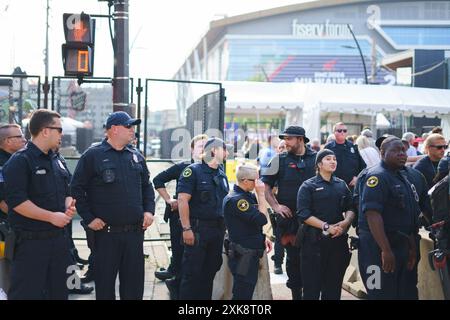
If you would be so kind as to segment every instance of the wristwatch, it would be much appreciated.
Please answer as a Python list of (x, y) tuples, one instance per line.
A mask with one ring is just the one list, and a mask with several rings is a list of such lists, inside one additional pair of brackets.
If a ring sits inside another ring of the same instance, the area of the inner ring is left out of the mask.
[(183, 232), (187, 231), (192, 230), (191, 226), (187, 227), (182, 227), (182, 230)]
[(328, 231), (330, 227), (328, 223), (326, 222), (325, 222), (322, 227), (322, 234), (326, 236), (329, 235), (329, 231)]

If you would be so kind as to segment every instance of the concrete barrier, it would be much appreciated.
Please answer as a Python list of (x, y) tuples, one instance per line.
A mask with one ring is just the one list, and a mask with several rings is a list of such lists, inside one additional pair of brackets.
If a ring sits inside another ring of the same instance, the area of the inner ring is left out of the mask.
[[(213, 291), (212, 300), (231, 300), (232, 296), (233, 277), (230, 270), (228, 266), (228, 257), (223, 253), (223, 262), (220, 270), (218, 271), (214, 280)], [(270, 278), (268, 260), (267, 255), (265, 252), (264, 255), (260, 260), (258, 276), (258, 280), (254, 291), (253, 300), (272, 300), (272, 291), (270, 283)]]

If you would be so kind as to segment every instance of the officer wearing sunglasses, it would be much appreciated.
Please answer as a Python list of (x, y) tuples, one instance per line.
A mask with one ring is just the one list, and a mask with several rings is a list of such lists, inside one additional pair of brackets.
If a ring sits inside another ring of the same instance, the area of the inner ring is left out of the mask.
[(132, 118), (122, 110), (109, 115), (105, 125), (107, 138), (100, 143), (92, 146), (82, 155), (75, 170), (71, 184), (72, 196), (77, 199), (77, 209), (85, 225), (95, 233), (95, 264), (94, 273), (96, 297), (99, 300), (116, 300), (115, 285), (117, 273), (120, 279), (120, 298), (130, 300), (142, 300), (144, 289), (144, 255), (143, 248), (144, 232), (152, 223), (155, 210), (154, 190), (150, 181), (150, 175), (144, 158), (140, 152), (130, 144), (135, 138), (134, 126), (139, 125), (141, 120)]
[(355, 187), (358, 174), (367, 166), (360, 155), (357, 147), (351, 142), (346, 139), (348, 130), (345, 124), (341, 122), (339, 122), (334, 125), (333, 130), (336, 140), (326, 144), (324, 148), (331, 150), (335, 153), (337, 162), (337, 168), (335, 172), (335, 176), (345, 181), (351, 190)]
[[(277, 155), (272, 159), (268, 167), (261, 170), (262, 180), (265, 184), (265, 196), (272, 209), (277, 213), (277, 232), (281, 237), (281, 242), (286, 249), (287, 254), (286, 267), (288, 278), (287, 287), (291, 289), (293, 300), (298, 300), (302, 299), (302, 279), (300, 269), (300, 249), (295, 246), (295, 237), (299, 226), (295, 214), (297, 210), (297, 193), (303, 182), (315, 175), (315, 162), (316, 152), (305, 146), (309, 141), (303, 128), (298, 126), (290, 126), (278, 137), (286, 141), (286, 148), (288, 152)], [(273, 193), (273, 187), (278, 184), (278, 192), (276, 196)]]
[(426, 138), (424, 145), (424, 150), (427, 155), (416, 162), (413, 167), (421, 172), (425, 176), (429, 189), (434, 185), (433, 179), (437, 176), (439, 161), (445, 156), (445, 151), (448, 147), (445, 139), (442, 135), (438, 134), (431, 134)]

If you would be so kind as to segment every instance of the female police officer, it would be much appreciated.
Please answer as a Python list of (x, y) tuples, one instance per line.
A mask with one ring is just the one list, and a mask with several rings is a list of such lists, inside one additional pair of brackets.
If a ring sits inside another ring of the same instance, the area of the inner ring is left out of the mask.
[[(233, 276), (233, 300), (251, 300), (257, 282), (259, 262), (263, 256), (265, 247), (271, 250), (271, 245), (270, 241), (266, 240), (262, 228), (267, 222), (267, 219), (263, 212), (267, 211), (267, 205), (264, 199), (264, 183), (258, 180), (258, 168), (250, 164), (244, 164), (238, 167), (236, 175), (237, 179), (237, 183), (231, 193), (224, 198), (223, 205), (224, 216), (229, 235), (230, 242), (228, 251), (229, 259), (229, 266)], [(250, 192), (255, 188), (259, 201), (257, 202), (256, 197)]]
[(310, 299), (339, 300), (344, 273), (349, 263), (350, 257), (346, 233), (354, 217), (352, 209), (351, 193), (344, 181), (334, 176), (337, 164), (334, 152), (325, 148), (317, 154), (316, 163), (318, 174), (314, 177), (304, 182), (300, 188), (297, 197), (297, 212), (300, 222), (303, 223), (301, 239), (301, 267), (303, 278), (304, 299)]

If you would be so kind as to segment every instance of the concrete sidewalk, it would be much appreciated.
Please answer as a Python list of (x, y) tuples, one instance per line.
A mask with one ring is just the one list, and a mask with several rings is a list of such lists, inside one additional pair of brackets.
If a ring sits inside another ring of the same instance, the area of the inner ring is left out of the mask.
[[(166, 244), (163, 242), (146, 242), (144, 246), (144, 252), (146, 256), (145, 265), (144, 300), (169, 300), (169, 294), (164, 282), (155, 278), (154, 273), (158, 268), (168, 266), (169, 258)], [(286, 286), (287, 276), (285, 270), (285, 264), (283, 267), (284, 274), (280, 275), (273, 274), (273, 264), (269, 256), (269, 261), (270, 279), (273, 297), (274, 300), (291, 300), (291, 292)], [(89, 250), (84, 241), (79, 240), (75, 242), (81, 257), (88, 259)], [(86, 295), (70, 295), (70, 300), (95, 300), (95, 290), (92, 294)], [(357, 300), (359, 299), (342, 289), (342, 300)], [(116, 287), (116, 298), (120, 299), (118, 295), (119, 291), (119, 284), (117, 280)], [(90, 283), (89, 285), (94, 285), (94, 283)]]

